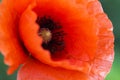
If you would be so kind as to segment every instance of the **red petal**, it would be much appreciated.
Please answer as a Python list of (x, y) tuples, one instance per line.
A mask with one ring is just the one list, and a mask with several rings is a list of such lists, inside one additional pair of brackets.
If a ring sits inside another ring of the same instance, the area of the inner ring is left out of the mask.
[(18, 28), (19, 17), (17, 13), (18, 12), (15, 12), (13, 8), (15, 7), (13, 7), (14, 3), (13, 5), (14, 2), (11, 0), (2, 0), (2, 3), (0, 5), (0, 50), (4, 56), (5, 58), (5, 60), (4, 60), (7, 65), (10, 66), (9, 71), (8, 69), (8, 74), (10, 74), (17, 68), (18, 68), (19, 65), (23, 63), (26, 59), (27, 58), (25, 50), (23, 49), (23, 45), (21, 45), (21, 42), (19, 37)]
[(114, 57), (114, 46), (113, 41), (114, 43), (114, 37), (112, 32), (113, 28), (112, 29), (112, 24), (109, 20), (107, 16), (103, 13), (99, 14), (96, 16), (96, 18), (99, 22), (100, 27), (99, 28), (99, 32), (98, 36), (99, 36), (98, 46), (97, 50), (96, 57), (93, 63), (93, 67), (91, 69), (91, 74), (89, 75), (93, 75), (91, 76), (97, 79), (102, 80), (105, 78), (105, 77), (109, 72), (112, 66), (112, 64)]
[(28, 7), (28, 5), (34, 2), (36, 0), (18, 0), (20, 1), (16, 0), (11, 0), (9, 1), (13, 1), (14, 5), (14, 9), (20, 14), (22, 14), (24, 10)]
[(81, 72), (68, 70), (57, 67), (53, 68), (55, 67), (51, 67), (47, 65), (41, 63), (35, 60), (29, 60), (27, 63), (22, 66), (18, 73), (17, 80), (89, 80), (88, 76)]
[(98, 14), (103, 13), (103, 10), (99, 1), (93, 0), (91, 1), (87, 4), (87, 6), (89, 14), (94, 16)]
[(109, 72), (111, 68), (114, 57), (114, 37), (112, 31), (113, 31), (113, 27), (111, 22), (108, 18), (106, 14), (104, 14), (103, 10), (100, 8), (101, 4), (99, 2), (93, 1), (89, 3), (88, 6), (88, 10), (90, 15), (93, 16), (94, 20), (95, 18), (95, 23), (97, 23), (96, 25), (100, 26), (99, 27), (98, 36), (99, 40), (98, 38), (98, 44), (97, 44), (98, 46), (96, 52), (96, 56), (93, 62), (93, 65), (91, 69), (90, 74), (92, 78), (90, 79), (94, 80), (92, 79), (99, 80), (103, 80)]

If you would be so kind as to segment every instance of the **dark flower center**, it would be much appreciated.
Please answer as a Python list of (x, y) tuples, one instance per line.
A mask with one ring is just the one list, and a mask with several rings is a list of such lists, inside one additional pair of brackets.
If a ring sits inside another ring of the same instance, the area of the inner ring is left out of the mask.
[(41, 28), (39, 34), (43, 39), (43, 42), (47, 44), (52, 38), (52, 34), (50, 30), (47, 28)]
[(50, 17), (38, 17), (36, 22), (37, 22), (38, 25), (39, 23), (40, 28), (38, 32), (39, 35), (43, 38), (43, 42), (42, 46), (43, 48), (48, 50), (53, 54), (57, 52), (60, 52), (64, 50), (65, 46), (64, 38), (65, 34), (63, 30), (62, 31), (62, 26), (61, 26), (53, 21)]

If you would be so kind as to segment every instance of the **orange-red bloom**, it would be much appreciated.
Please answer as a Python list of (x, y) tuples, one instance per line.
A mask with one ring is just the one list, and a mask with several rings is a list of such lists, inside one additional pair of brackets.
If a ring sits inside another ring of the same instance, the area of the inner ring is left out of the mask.
[(113, 46), (114, 39), (113, 35), (112, 30), (113, 29), (112, 24), (106, 15), (103, 11), (101, 5), (98, 0), (19, 0), (21, 1), (15, 0), (3, 0), (0, 4), (0, 50), (5, 57), (4, 61), (9, 67), (8, 74), (12, 74), (14, 70), (16, 70), (22, 63), (22, 66), (18, 72), (17, 80), (104, 80), (105, 77), (110, 70), (113, 61), (114, 53)]

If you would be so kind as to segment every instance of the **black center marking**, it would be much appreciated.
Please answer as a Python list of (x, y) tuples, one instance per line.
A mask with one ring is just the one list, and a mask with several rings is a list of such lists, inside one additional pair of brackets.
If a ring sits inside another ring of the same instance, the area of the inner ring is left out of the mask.
[[(52, 39), (47, 43), (43, 42), (42, 47), (43, 45), (43, 48), (48, 50), (52, 53), (51, 54), (58, 52), (56, 51), (63, 51), (65, 47), (64, 37), (65, 35), (64, 31), (62, 30), (62, 26), (61, 26), (53, 21), (51, 18), (47, 17), (38, 17), (36, 22), (38, 23), (36, 24), (39, 24), (41, 30), (41, 28), (45, 28), (50, 30), (52, 35)], [(39, 29), (38, 34), (40, 31)]]

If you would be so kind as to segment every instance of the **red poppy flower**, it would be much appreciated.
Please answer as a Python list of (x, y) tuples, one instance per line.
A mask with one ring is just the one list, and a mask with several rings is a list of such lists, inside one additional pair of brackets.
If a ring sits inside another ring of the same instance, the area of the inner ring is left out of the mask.
[(4, 56), (4, 61), (9, 67), (8, 74), (12, 74), (22, 63), (22, 65), (18, 72), (17, 80), (103, 80), (107, 74), (110, 70), (113, 61), (114, 51), (113, 49), (114, 45), (113, 46), (114, 39), (112, 31), (112, 24), (106, 15), (103, 11), (101, 5), (98, 0), (18, 0), (3, 0), (0, 4), (0, 50)]

